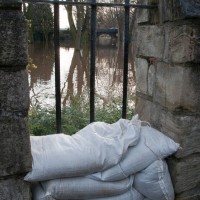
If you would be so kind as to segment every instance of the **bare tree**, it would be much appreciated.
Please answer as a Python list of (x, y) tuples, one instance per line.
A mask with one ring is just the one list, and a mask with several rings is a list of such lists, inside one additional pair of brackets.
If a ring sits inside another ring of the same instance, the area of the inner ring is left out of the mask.
[(75, 49), (80, 51), (82, 43), (83, 44), (88, 44), (88, 38), (87, 36), (89, 32), (88, 30), (89, 18), (89, 9), (83, 6), (79, 5), (74, 6), (70, 5), (66, 5), (65, 7), (67, 11), (69, 24), (72, 36), (73, 41), (75, 45)]

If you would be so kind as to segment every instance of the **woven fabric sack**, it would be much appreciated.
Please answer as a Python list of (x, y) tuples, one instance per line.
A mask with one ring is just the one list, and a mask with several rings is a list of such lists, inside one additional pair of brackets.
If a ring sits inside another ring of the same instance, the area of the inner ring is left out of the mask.
[(129, 120), (121, 119), (113, 124), (109, 124), (102, 122), (95, 122), (87, 126), (75, 134), (71, 136), (63, 134), (56, 134), (44, 136), (31, 136), (31, 151), (33, 160), (32, 165), (32, 171), (25, 176), (25, 180), (31, 182), (35, 182), (67, 177), (84, 176), (96, 172), (102, 171), (115, 165), (118, 164), (121, 159), (126, 152), (129, 146), (133, 146), (138, 143), (140, 135), (140, 127), (131, 123)]
[(46, 195), (44, 190), (41, 184), (39, 183), (35, 183), (31, 185), (32, 199), (33, 200), (55, 200), (52, 196), (48, 195)]
[(123, 194), (115, 196), (108, 197), (95, 199), (89, 199), (92, 200), (144, 200), (144, 196), (137, 191), (137, 190), (132, 187), (130, 190)]
[(171, 139), (170, 138), (159, 131), (149, 126), (141, 126), (141, 132), (140, 139), (137, 145), (135, 146), (131, 146), (129, 147), (127, 152), (119, 163), (113, 167), (104, 171), (93, 174), (88, 177), (90, 177), (98, 180), (109, 181), (114, 181), (123, 179), (142, 170), (148, 166), (156, 160), (165, 158), (174, 153), (178, 150), (179, 146), (180, 145), (176, 143)]
[(171, 179), (166, 161), (162, 160), (157, 160), (145, 169), (135, 175), (134, 186), (139, 192), (145, 196), (150, 199), (161, 200), (174, 200), (174, 191)]
[(68, 178), (52, 180), (44, 182), (41, 182), (42, 188), (44, 189), (46, 196), (50, 196), (56, 199), (84, 199), (99, 198), (106, 197), (123, 194), (132, 188), (133, 182), (133, 178), (131, 175), (130, 177), (120, 181), (114, 182), (106, 182), (98, 181), (84, 177), (80, 177)]

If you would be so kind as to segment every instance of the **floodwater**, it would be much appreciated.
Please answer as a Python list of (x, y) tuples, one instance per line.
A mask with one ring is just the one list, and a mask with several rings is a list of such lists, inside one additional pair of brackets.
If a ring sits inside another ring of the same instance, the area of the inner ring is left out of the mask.
[[(38, 67), (29, 69), (29, 83), (31, 107), (38, 106), (47, 107), (51, 107), (55, 106), (55, 79), (54, 56), (54, 48), (52, 44), (35, 43), (29, 45), (29, 55), (33, 63)], [(115, 98), (122, 99), (123, 77), (123, 47), (118, 47), (105, 44), (97, 47), (96, 52), (95, 88), (95, 98), (102, 102), (102, 104), (106, 104), (110, 102)], [(88, 100), (89, 82), (89, 51), (87, 50), (75, 51), (73, 47), (68, 46), (65, 44), (61, 44), (60, 49), (60, 66), (61, 84), (62, 106), (70, 105), (73, 97), (84, 97)], [(128, 103), (134, 106), (134, 101), (133, 97), (135, 93), (135, 85), (133, 61), (130, 56), (128, 79)]]

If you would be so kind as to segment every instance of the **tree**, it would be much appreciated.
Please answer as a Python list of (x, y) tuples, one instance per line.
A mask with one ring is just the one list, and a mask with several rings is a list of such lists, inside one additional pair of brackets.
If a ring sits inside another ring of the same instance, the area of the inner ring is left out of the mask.
[(30, 28), (29, 29), (30, 34), (28, 35), (32, 35), (34, 41), (37, 40), (48, 41), (53, 33), (53, 13), (50, 5), (48, 4), (38, 4), (30, 3), (32, 4), (28, 4), (25, 15), (29, 23)]
[(79, 50), (81, 49), (81, 45), (87, 45), (88, 43), (88, 37), (89, 29), (88, 31), (89, 23), (89, 9), (90, 8), (79, 5), (74, 6), (70, 5), (65, 6), (65, 7), (67, 11), (69, 24), (72, 36), (73, 41), (75, 46), (75, 50)]

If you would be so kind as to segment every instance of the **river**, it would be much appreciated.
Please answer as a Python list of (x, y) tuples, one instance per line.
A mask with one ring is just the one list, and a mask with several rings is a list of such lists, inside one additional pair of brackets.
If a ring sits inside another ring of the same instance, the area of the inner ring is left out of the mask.
[[(37, 68), (30, 68), (29, 72), (30, 106), (33, 107), (37, 106), (46, 107), (53, 107), (55, 104), (55, 87), (54, 48), (52, 44), (35, 43), (29, 45), (29, 55), (36, 67)], [(96, 48), (96, 59), (95, 82), (95, 98), (102, 102), (102, 104), (106, 104), (110, 102), (114, 99), (122, 99), (123, 71), (123, 49), (112, 45), (104, 44)], [(70, 104), (74, 96), (80, 96), (88, 98), (89, 84), (89, 52), (83, 50), (79, 51), (75, 51), (74, 48), (64, 43), (61, 43), (60, 48), (60, 64), (61, 86), (62, 106), (70, 105)], [(135, 85), (134, 70), (133, 62), (130, 55), (128, 79), (128, 103), (132, 106), (134, 106)]]

